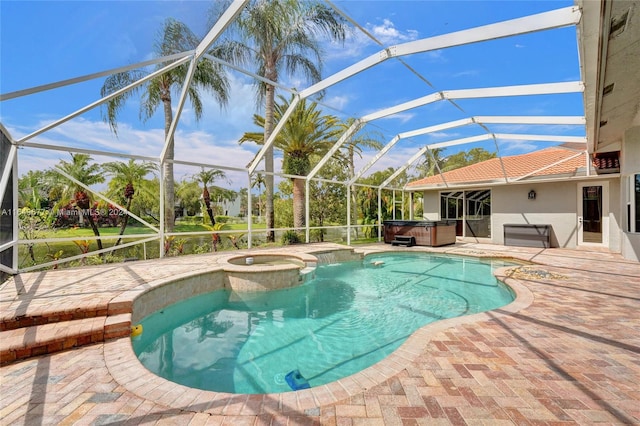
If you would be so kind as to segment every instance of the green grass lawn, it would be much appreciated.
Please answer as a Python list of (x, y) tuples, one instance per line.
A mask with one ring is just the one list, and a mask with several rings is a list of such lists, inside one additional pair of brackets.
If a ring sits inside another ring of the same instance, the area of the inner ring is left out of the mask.
[[(204, 235), (178, 235), (173, 237), (170, 250), (168, 256), (174, 256), (184, 254), (193, 254), (208, 253), (213, 251), (212, 232), (209, 227), (196, 223), (183, 223), (177, 222), (173, 232), (180, 233), (204, 232)], [(27, 245), (21, 244), (19, 248), (19, 268), (25, 268), (31, 266), (64, 259), (82, 254), (82, 249), (73, 241), (45, 242), (33, 244), (34, 263), (31, 257)], [(121, 262), (128, 259), (150, 259), (159, 257), (161, 246), (159, 241), (155, 240), (141, 244), (109, 251), (103, 256), (93, 255), (83, 260), (77, 260), (61, 263), (60, 268), (75, 266), (97, 264), (108, 262)], [(89, 241), (89, 251), (98, 250), (97, 241), (86, 239), (94, 236), (92, 230), (87, 228), (70, 228), (40, 231), (37, 239), (64, 238), (72, 238), (76, 241), (83, 242)], [(241, 248), (247, 247), (247, 223), (227, 223), (224, 230), (232, 233), (221, 234), (217, 247), (217, 251), (235, 250), (230, 237), (234, 237)], [(252, 241), (253, 247), (268, 245), (281, 245), (280, 241), (267, 244), (264, 240), (264, 235), (259, 231), (266, 229), (266, 225), (262, 223), (252, 225), (252, 230), (257, 231)], [(136, 224), (127, 226), (125, 236), (132, 236), (148, 234), (156, 234), (152, 229)], [(100, 227), (100, 237), (118, 237), (119, 227)], [(378, 241), (376, 237), (370, 238), (360, 235), (358, 240), (351, 240), (352, 245)], [(112, 248), (118, 238), (106, 239), (102, 238), (102, 244), (105, 249)], [(145, 237), (123, 239), (122, 244), (130, 243)]]
[[(67, 228), (44, 231), (40, 232), (39, 238), (58, 238), (77, 237), (94, 236), (93, 231), (88, 228)], [(174, 232), (211, 232), (211, 230), (203, 225), (199, 224), (185, 224), (177, 223), (174, 228)], [(138, 225), (134, 226), (128, 225), (125, 231), (125, 235), (150, 234), (156, 233), (152, 229)], [(99, 230), (101, 236), (114, 236), (119, 234), (120, 227), (101, 227)], [(224, 230), (228, 230), (247, 231), (247, 223), (235, 223), (233, 224), (226, 224)], [(265, 229), (266, 224), (252, 224), (252, 230)]]
[[(61, 241), (46, 243), (34, 243), (33, 250), (36, 265), (78, 255), (82, 253), (81, 248), (72, 241)], [(175, 236), (173, 240), (172, 253), (189, 254), (207, 252), (211, 250), (211, 236), (206, 234), (201, 236)], [(158, 241), (147, 242), (144, 247), (140, 245), (115, 250), (110, 256), (109, 261), (121, 261), (128, 258), (155, 258), (159, 257), (160, 245)], [(84, 241), (88, 237), (94, 237), (93, 231), (89, 228), (68, 228), (39, 231), (37, 239), (64, 238), (73, 238), (80, 242)], [(178, 223), (174, 226), (174, 232), (203, 232), (212, 233), (209, 228), (201, 224)], [(144, 226), (136, 225), (128, 225), (125, 231), (126, 236), (150, 234), (156, 234), (153, 230)], [(27, 245), (20, 245), (19, 252), (19, 267), (26, 267), (34, 264), (29, 253)], [(224, 231), (237, 231), (236, 237), (247, 232), (247, 223), (234, 223), (225, 225)], [(114, 237), (119, 235), (120, 227), (99, 227), (100, 237)], [(232, 248), (230, 241), (223, 233), (218, 249), (222, 250)], [(103, 248), (111, 248), (118, 238), (102, 239)], [(101, 263), (105, 260), (96, 256), (85, 261), (85, 263)], [(96, 240), (90, 240), (89, 251), (94, 251), (98, 249)], [(266, 229), (265, 224), (253, 224), (252, 230)], [(81, 261), (73, 261), (64, 266), (78, 266)], [(121, 243), (134, 242), (136, 238), (125, 238)]]

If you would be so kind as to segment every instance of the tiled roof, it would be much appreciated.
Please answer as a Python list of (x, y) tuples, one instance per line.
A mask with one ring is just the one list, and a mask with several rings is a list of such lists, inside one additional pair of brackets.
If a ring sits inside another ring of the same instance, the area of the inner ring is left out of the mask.
[(578, 175), (578, 168), (584, 173), (586, 163), (585, 156), (581, 155), (542, 170), (545, 167), (575, 155), (579, 152), (562, 145), (525, 154), (492, 159), (443, 173), (442, 175), (431, 176), (409, 183), (408, 187), (434, 186), (444, 184), (445, 180), (448, 184), (477, 183), (498, 180), (504, 181), (505, 171), (508, 178), (516, 178), (528, 175), (532, 177), (549, 177), (554, 175), (571, 176)]

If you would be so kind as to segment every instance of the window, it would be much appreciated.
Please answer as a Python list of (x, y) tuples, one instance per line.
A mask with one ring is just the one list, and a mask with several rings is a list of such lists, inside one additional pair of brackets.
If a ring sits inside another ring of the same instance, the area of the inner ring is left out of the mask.
[(483, 237), (487, 238), (491, 237), (491, 190), (473, 190), (475, 191), (453, 192), (443, 192), (440, 194), (441, 202), (440, 216), (442, 220), (457, 220), (464, 223), (464, 235), (461, 226), (457, 232), (459, 236), (478, 237)]
[[(13, 183), (13, 164), (9, 158), (9, 152), (11, 148), (11, 142), (4, 132), (0, 131), (0, 177), (4, 174), (6, 168), (10, 169), (6, 189), (4, 194), (0, 194), (0, 245), (5, 245), (13, 241), (15, 237), (13, 223), (15, 219), (14, 215), (13, 194), (15, 189)], [(0, 264), (8, 268), (13, 268), (13, 247), (10, 247), (0, 251)], [(4, 279), (0, 270), (0, 283)]]
[(640, 233), (640, 174), (636, 174), (629, 177), (629, 194), (627, 202), (627, 231)]
[(445, 193), (441, 193), (441, 218), (444, 220), (448, 219), (451, 220), (458, 219), (462, 219), (463, 215), (463, 192), (447, 192)]

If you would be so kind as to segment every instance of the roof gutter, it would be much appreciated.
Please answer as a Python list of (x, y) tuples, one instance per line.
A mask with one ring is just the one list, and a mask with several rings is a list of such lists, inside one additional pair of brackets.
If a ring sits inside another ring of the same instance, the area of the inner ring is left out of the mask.
[(582, 12), (581, 20), (578, 25), (578, 36), (581, 76), (585, 86), (583, 96), (586, 122), (587, 146), (587, 151), (592, 154), (598, 150), (599, 130), (600, 126), (602, 101), (609, 35), (609, 25), (611, 18), (611, 1), (606, 0), (602, 1), (577, 0)]

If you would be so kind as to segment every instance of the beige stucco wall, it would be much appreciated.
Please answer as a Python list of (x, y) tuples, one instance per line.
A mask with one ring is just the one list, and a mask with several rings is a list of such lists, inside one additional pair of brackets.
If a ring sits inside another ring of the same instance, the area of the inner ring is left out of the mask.
[[(491, 188), (492, 192), (492, 201), (491, 242), (498, 244), (504, 244), (504, 224), (548, 224), (552, 226), (551, 246), (576, 249), (578, 240), (577, 215), (579, 193), (578, 189), (579, 181), (504, 185)], [(608, 178), (604, 176), (598, 176), (597, 182), (608, 182), (609, 188), (609, 214), (608, 218), (609, 240), (609, 248), (618, 253), (621, 249), (620, 185), (619, 178)], [(440, 191), (426, 191), (424, 195), (424, 219), (431, 220), (440, 220), (439, 210), (440, 206), (439, 195)], [(536, 191), (536, 200), (528, 200), (528, 193), (532, 190)]]
[(423, 198), (423, 219), (428, 220), (435, 221), (440, 220), (440, 198), (439, 191), (430, 191), (424, 193)]
[[(577, 240), (577, 221), (576, 217), (577, 201), (577, 182), (558, 182), (554, 183), (523, 185), (511, 185), (492, 188), (492, 242), (499, 244), (504, 244), (503, 225), (508, 224), (548, 224), (552, 226), (551, 245), (557, 247), (575, 248)], [(528, 200), (528, 193), (532, 190), (536, 191), (536, 200)]]
[(629, 178), (634, 175), (640, 173), (640, 125), (629, 129), (625, 132), (621, 155), (621, 173), (623, 181), (620, 187), (620, 206), (621, 216), (620, 223), (622, 230), (620, 237), (621, 253), (625, 258), (633, 260), (640, 261), (640, 232), (633, 233), (627, 232), (627, 207), (628, 195), (630, 192), (629, 185), (630, 183)]

